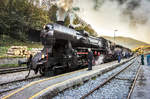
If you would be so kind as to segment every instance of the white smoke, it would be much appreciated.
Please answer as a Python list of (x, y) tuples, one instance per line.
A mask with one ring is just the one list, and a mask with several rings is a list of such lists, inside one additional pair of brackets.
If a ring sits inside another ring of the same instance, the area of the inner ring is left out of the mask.
[[(150, 27), (149, 29), (150, 23), (150, 0), (75, 0), (76, 2), (76, 6), (79, 6), (80, 10), (80, 12), (78, 12), (78, 15), (87, 22), (92, 25), (93, 28), (101, 35), (106, 35), (113, 36), (114, 30), (116, 29), (118, 30), (116, 34), (116, 36), (123, 36), (132, 37), (139, 40), (145, 41), (150, 43), (150, 38), (149, 40), (150, 34)], [(94, 9), (95, 5), (97, 5), (96, 8), (98, 5), (98, 8)], [(99, 2), (94, 2), (94, 1), (98, 1)], [(105, 33), (107, 34), (104, 34)]]
[(65, 11), (63, 8), (59, 8), (56, 14), (57, 18), (57, 21), (64, 21), (67, 13)]
[(66, 16), (68, 15), (68, 12), (72, 7), (73, 0), (60, 0), (57, 2), (58, 10), (56, 16), (57, 14), (57, 21), (64, 21)]
[(99, 65), (103, 63), (104, 55), (100, 54), (102, 55), (96, 57), (95, 61), (95, 65)]

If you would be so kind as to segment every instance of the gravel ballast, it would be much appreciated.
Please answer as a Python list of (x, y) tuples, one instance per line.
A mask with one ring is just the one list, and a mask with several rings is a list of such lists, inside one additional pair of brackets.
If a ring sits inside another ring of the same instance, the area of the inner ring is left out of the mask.
[[(118, 79), (113, 80), (109, 83), (106, 83), (108, 84), (102, 87), (104, 88), (100, 88), (97, 92), (96, 90), (91, 96), (87, 97), (87, 99), (92, 99), (90, 98), (94, 99), (105, 98), (109, 99), (107, 98), (115, 99), (113, 98), (117, 99), (120, 98), (118, 99), (126, 98), (127, 96), (127, 94), (129, 90), (129, 88), (134, 77), (139, 63), (136, 61), (135, 63), (122, 73), (118, 75), (120, 76), (115, 77)], [(73, 99), (77, 99), (81, 98), (84, 94), (88, 93), (89, 91), (93, 89), (104, 81), (109, 77), (114, 74), (121, 69), (133, 62), (135, 59), (131, 61), (118, 67), (119, 68), (113, 69), (113, 70), (102, 75), (96, 78), (94, 78), (86, 83), (77, 87), (71, 88), (64, 91), (60, 93), (56, 96), (55, 95), (54, 99), (67, 99), (69, 98)], [(124, 80), (121, 79), (126, 79)], [(132, 79), (130, 80), (127, 79)]]

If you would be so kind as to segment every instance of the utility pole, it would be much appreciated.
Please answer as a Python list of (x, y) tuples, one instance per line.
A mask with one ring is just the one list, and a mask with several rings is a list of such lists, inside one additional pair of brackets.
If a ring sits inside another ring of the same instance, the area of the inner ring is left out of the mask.
[(115, 33), (119, 30), (114, 30), (114, 45), (115, 43)]

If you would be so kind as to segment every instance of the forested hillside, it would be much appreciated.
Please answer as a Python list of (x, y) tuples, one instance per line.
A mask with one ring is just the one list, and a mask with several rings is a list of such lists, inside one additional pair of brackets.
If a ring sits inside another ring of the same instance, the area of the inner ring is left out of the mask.
[(34, 5), (32, 1), (24, 0), (0, 0), (0, 34), (2, 35), (6, 35), (10, 36), (15, 39), (19, 39), (23, 41), (27, 40), (26, 39), (27, 34), (30, 29), (37, 29), (35, 30), (41, 29), (44, 24), (50, 22), (52, 22), (51, 21), (50, 17), (48, 13), (50, 11), (43, 10), (43, 8), (42, 7), (38, 7), (35, 5)]
[[(44, 0), (41, 1), (43, 1), (39, 6), (39, 0), (0, 0), (0, 39), (1, 37), (0, 45), (4, 45), (5, 43), (2, 42), (7, 42), (8, 39), (19, 40), (20, 42), (24, 42), (28, 41), (28, 36), (30, 32), (30, 31), (34, 30), (34, 32), (39, 31), (43, 28), (44, 25), (50, 22), (56, 22), (57, 17), (56, 15), (57, 9), (58, 11), (58, 6), (54, 4), (51, 4), (51, 0), (46, 0), (50, 2), (47, 2), (45, 5)], [(82, 26), (78, 27), (75, 28), (78, 29), (83, 29), (89, 32), (90, 32), (91, 35), (96, 35), (96, 33), (89, 25), (82, 23), (78, 17), (76, 17), (74, 21), (75, 24), (82, 24)], [(69, 26), (70, 22), (70, 18), (68, 15), (65, 19), (65, 25), (68, 26)]]

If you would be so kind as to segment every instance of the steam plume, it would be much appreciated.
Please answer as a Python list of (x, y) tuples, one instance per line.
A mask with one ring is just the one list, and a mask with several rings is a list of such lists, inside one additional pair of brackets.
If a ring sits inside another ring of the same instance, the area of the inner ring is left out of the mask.
[[(147, 37), (150, 37), (150, 27), (149, 29), (150, 23), (150, 0), (78, 0), (78, 5), (80, 9), (84, 9), (84, 13), (83, 11), (79, 13), (82, 17), (83, 16), (84, 20), (88, 22), (89, 24), (94, 25), (91, 27), (95, 27), (96, 31), (100, 33), (101, 33), (100, 29), (103, 30), (108, 30), (108, 31), (113, 33), (114, 29), (118, 29), (118, 31), (117, 33), (121, 32), (122, 35), (117, 34), (117, 35), (122, 36), (129, 36), (134, 38), (140, 40), (150, 43), (150, 39)], [(85, 2), (86, 4), (86, 5), (84, 4)], [(82, 14), (83, 12), (84, 14), (84, 15)], [(125, 35), (128, 34), (130, 35)]]
[(67, 15), (67, 10), (68, 12), (70, 8), (71, 9), (73, 1), (74, 0), (59, 0), (57, 3), (57, 4), (59, 8), (58, 12), (57, 13), (57, 20), (60, 21), (64, 21), (64, 20)]

